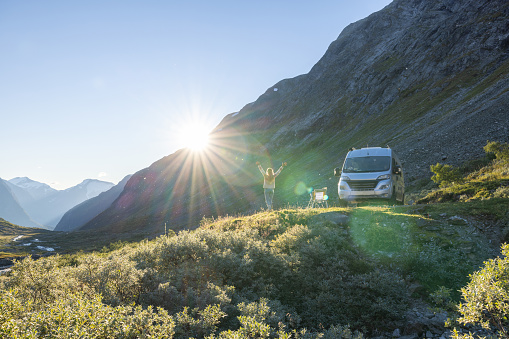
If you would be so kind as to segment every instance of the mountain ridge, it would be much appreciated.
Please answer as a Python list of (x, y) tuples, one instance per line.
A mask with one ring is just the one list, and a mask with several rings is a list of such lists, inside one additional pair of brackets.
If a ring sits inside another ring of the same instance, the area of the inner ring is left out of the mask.
[(32, 196), (32, 198), (36, 199), (40, 199), (57, 192), (57, 190), (53, 188), (46, 184), (39, 182), (33, 180), (27, 177), (15, 177), (15, 178), (8, 180), (8, 182), (22, 189)]
[[(57, 224), (62, 216), (70, 209), (80, 203), (96, 196), (102, 192), (114, 186), (115, 184), (95, 179), (86, 179), (77, 185), (64, 190), (57, 190), (50, 187), (49, 185), (35, 181), (26, 177), (18, 177), (7, 181), (1, 181), (6, 185), (23, 212), (17, 211), (18, 217), (13, 218), (13, 216), (4, 212), (0, 216), (9, 221), (22, 226), (39, 227), (43, 227), (47, 229), (53, 229)], [(7, 195), (3, 195), (4, 198), (0, 199), (3, 204), (8, 199)], [(24, 217), (19, 217), (25, 213), (32, 222), (30, 222)]]

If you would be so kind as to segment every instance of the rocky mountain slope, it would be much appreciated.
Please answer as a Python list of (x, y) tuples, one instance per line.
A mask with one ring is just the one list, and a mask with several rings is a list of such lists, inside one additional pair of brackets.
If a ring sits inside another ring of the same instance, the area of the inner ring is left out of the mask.
[(112, 202), (116, 200), (121, 193), (124, 187), (131, 175), (128, 175), (116, 185), (106, 191), (101, 193), (98, 195), (79, 204), (72, 208), (64, 214), (53, 231), (71, 231), (83, 225), (92, 219), (111, 205)]
[(42, 227), (42, 226), (30, 218), (30, 217), (20, 204), (18, 200), (6, 181), (0, 179), (0, 217), (4, 219), (8, 220), (15, 224), (24, 225), (28, 227)]
[(500, 0), (431, 1), (421, 0), (395, 0), (384, 9), (348, 26), (330, 46), (324, 55), (307, 74), (283, 80), (271, 87), (254, 102), (247, 105), (238, 113), (227, 115), (212, 134), (213, 144), (207, 153), (195, 154), (182, 150), (160, 160), (132, 177), (123, 192), (111, 207), (84, 227), (123, 231), (143, 229), (161, 230), (166, 221), (175, 229), (185, 228), (205, 216), (247, 212), (263, 206), (261, 178), (254, 164), (258, 159), (264, 167), (277, 167), (283, 161), (290, 163), (278, 179), (276, 191), (276, 207), (286, 203), (305, 204), (309, 197), (307, 193), (311, 187), (328, 187), (331, 200), (337, 199), (337, 180), (332, 175), (333, 168), (341, 165), (348, 148), (353, 147), (390, 145), (399, 155), (403, 163), (407, 185), (430, 176), (429, 165), (440, 161), (456, 165), (481, 155), (487, 140), (509, 142), (509, 2)]

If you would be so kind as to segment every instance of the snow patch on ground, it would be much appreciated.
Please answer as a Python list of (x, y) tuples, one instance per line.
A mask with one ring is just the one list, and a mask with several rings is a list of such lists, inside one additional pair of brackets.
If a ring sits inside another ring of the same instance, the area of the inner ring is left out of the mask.
[(37, 245), (37, 249), (41, 250), (45, 250), (46, 251), (51, 252), (55, 251), (55, 249), (50, 247), (38, 246)]

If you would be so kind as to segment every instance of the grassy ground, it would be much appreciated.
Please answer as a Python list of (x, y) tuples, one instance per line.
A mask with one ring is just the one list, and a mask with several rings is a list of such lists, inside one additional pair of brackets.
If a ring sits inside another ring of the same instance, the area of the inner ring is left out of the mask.
[[(262, 227), (269, 228), (264, 232), (270, 232), (270, 227), (274, 227), (280, 223), (305, 224), (315, 215), (333, 212), (339, 212), (349, 215), (352, 221), (360, 222), (362, 226), (372, 228), (377, 225), (383, 224), (392, 225), (401, 225), (402, 223), (415, 224), (416, 220), (427, 220), (431, 222), (454, 216), (482, 223), (496, 223), (507, 216), (509, 203), (509, 199), (503, 198), (479, 200), (460, 203), (453, 202), (438, 204), (422, 204), (406, 206), (392, 206), (378, 202), (378, 204), (363, 203), (345, 208), (333, 207), (326, 209), (282, 209), (277, 211), (263, 212), (246, 216), (232, 216), (215, 219), (202, 219), (201, 228), (220, 228), (224, 230), (229, 230), (245, 227)], [(110, 244), (120, 241), (125, 242), (132, 242), (139, 241), (148, 237), (143, 234), (128, 233), (115, 235), (95, 232), (55, 232), (39, 229), (21, 227), (5, 222), (0, 222), (0, 257), (24, 256), (28, 254), (45, 254), (45, 250), (36, 249), (40, 246), (55, 248), (55, 252), (64, 254), (82, 251), (99, 251)], [(13, 241), (16, 236), (23, 236), (19, 240)], [(505, 230), (499, 230), (501, 235)], [(27, 242), (33, 245), (26, 246)]]
[[(349, 219), (345, 229), (353, 245), (360, 249), (371, 258), (389, 269), (394, 269), (423, 287), (426, 295), (444, 286), (456, 291), (467, 282), (469, 275), (481, 265), (483, 261), (498, 254), (501, 242), (506, 240), (509, 229), (509, 199), (476, 200), (459, 203), (429, 204), (398, 206), (363, 204), (346, 208), (310, 209), (284, 209), (276, 211), (264, 212), (244, 217), (231, 217), (202, 221), (202, 228), (211, 228), (226, 231), (254, 228), (266, 237), (275, 238), (286, 229), (283, 225), (304, 225), (308, 227), (315, 227), (316, 220), (327, 221), (327, 214), (342, 213), (348, 215)], [(335, 227), (332, 222), (328, 225)]]
[[(52, 232), (47, 230), (31, 228), (21, 227), (10, 223), (0, 218), (0, 259), (11, 257), (25, 256), (31, 251), (27, 247), (21, 246), (21, 240), (25, 241), (27, 239), (35, 239), (41, 237), (49, 236)], [(13, 241), (18, 235), (23, 237), (18, 241)]]

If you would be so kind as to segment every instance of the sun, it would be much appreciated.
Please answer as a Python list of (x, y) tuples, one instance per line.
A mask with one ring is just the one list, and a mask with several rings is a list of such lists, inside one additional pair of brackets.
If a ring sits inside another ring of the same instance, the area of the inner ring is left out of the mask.
[(198, 122), (183, 124), (179, 129), (178, 136), (178, 142), (182, 147), (190, 149), (194, 151), (201, 151), (207, 148), (209, 144), (209, 134), (211, 129), (207, 126)]

